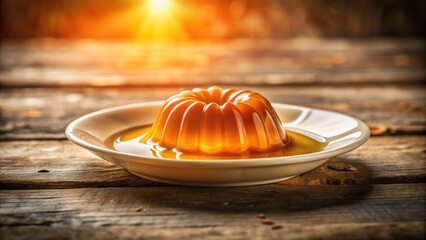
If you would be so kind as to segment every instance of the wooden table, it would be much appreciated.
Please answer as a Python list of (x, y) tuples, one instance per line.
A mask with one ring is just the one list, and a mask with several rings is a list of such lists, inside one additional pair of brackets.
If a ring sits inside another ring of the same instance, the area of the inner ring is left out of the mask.
[[(0, 127), (0, 187), (1, 239), (131, 239), (136, 238), (165, 239), (313, 239), (421, 238), (426, 234), (425, 188), (426, 172), (425, 119), (425, 45), (421, 39), (334, 40), (300, 39), (283, 41), (267, 40), (258, 41), (238, 40), (225, 43), (169, 44), (143, 44), (132, 42), (81, 40), (5, 40), (1, 42), (0, 95), (1, 122)], [(231, 188), (202, 188), (180, 187), (153, 182), (136, 177), (70, 143), (64, 136), (64, 128), (73, 119), (95, 110), (135, 102), (164, 99), (183, 89), (211, 84), (228, 85), (239, 88), (250, 88), (263, 94), (273, 102), (295, 104), (337, 111), (358, 117), (368, 123), (374, 135), (364, 146), (352, 152), (333, 159), (319, 168), (288, 181), (262, 186)]]

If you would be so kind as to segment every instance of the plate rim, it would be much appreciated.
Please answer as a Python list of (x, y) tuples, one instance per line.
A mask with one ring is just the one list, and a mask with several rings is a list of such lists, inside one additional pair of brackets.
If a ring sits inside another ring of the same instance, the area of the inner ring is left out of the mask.
[(68, 124), (65, 130), (66, 137), (75, 144), (91, 151), (103, 153), (115, 157), (124, 157), (124, 160), (152, 165), (158, 165), (178, 167), (196, 166), (201, 167), (247, 167), (264, 166), (279, 165), (294, 164), (322, 160), (337, 156), (351, 151), (363, 145), (370, 138), (370, 131), (367, 125), (362, 121), (349, 115), (337, 112), (295, 105), (279, 103), (271, 103), (274, 107), (294, 109), (301, 109), (328, 113), (339, 114), (354, 120), (359, 124), (356, 128), (360, 129), (361, 135), (353, 143), (335, 149), (306, 154), (290, 156), (262, 158), (242, 159), (219, 159), (197, 160), (158, 158), (151, 157), (122, 152), (92, 144), (83, 140), (72, 133), (72, 131), (79, 123), (92, 117), (116, 111), (140, 107), (161, 106), (165, 101), (149, 101), (147, 102), (142, 102), (129, 104), (113, 107), (103, 109), (86, 114), (74, 120)]

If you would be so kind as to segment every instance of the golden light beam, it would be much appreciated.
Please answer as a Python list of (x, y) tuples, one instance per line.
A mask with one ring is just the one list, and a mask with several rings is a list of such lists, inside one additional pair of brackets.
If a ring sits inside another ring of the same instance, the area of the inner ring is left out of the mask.
[(113, 34), (114, 32), (131, 31), (135, 41), (151, 42), (183, 40), (188, 39), (188, 34), (184, 28), (182, 20), (186, 17), (186, 12), (184, 7), (170, 0), (151, 0), (147, 1), (142, 1), (130, 8), (126, 11), (110, 16), (110, 18), (103, 20), (102, 24), (98, 24), (91, 26), (86, 26), (97, 35), (104, 35)]
[(170, 0), (151, 0), (146, 3), (142, 4), (140, 16), (142, 17), (140, 26), (137, 37), (139, 39), (149, 39), (152, 41), (157, 41), (177, 39), (182, 39), (186, 38), (186, 34), (184, 30), (178, 17), (180, 11), (180, 7), (174, 2)]
[(168, 0), (150, 0), (148, 3), (148, 7), (151, 13), (158, 14), (165, 13), (170, 10), (172, 2)]

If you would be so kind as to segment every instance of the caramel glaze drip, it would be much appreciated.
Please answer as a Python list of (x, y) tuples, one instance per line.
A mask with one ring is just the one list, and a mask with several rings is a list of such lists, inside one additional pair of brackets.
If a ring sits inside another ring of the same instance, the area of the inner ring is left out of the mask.
[(207, 89), (196, 88), (191, 91), (184, 91), (169, 98), (163, 106), (150, 130), (140, 141), (144, 143), (155, 144), (165, 148), (175, 149), (181, 152), (198, 152), (217, 155), (230, 154), (239, 154), (247, 152), (268, 152), (283, 148), (288, 139), (282, 126), (278, 116), (268, 100), (258, 93), (247, 90), (224, 89), (214, 86)]

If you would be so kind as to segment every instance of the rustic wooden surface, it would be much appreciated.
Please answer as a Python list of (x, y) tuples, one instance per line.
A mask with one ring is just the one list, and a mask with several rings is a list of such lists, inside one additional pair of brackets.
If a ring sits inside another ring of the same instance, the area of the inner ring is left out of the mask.
[[(0, 138), (5, 140), (24, 139), (64, 139), (65, 135), (63, 130), (65, 125), (80, 115), (104, 108), (143, 101), (163, 100), (184, 88), (150, 88), (146, 87), (130, 88), (73, 88), (6, 88), (0, 94), (3, 100), (0, 104), (3, 118), (0, 129), (3, 133)], [(264, 87), (249, 87), (263, 94), (272, 101), (306, 106), (337, 111), (356, 116), (373, 126), (383, 126), (387, 128), (384, 134), (417, 134), (424, 133), (426, 128), (424, 115), (426, 108), (424, 104), (424, 88), (409, 84), (411, 85), (361, 86), (346, 87), (342, 86), (331, 87), (317, 86), (302, 87), (288, 86), (276, 88)]]
[[(190, 238), (219, 239), (342, 239), (422, 239), (426, 232), (426, 193), (425, 189), (426, 175), (426, 107), (424, 43), (420, 40), (329, 40), (298, 39), (285, 41), (210, 43), (142, 46), (137, 43), (56, 40), (2, 41), (0, 51), (0, 153), (0, 239), (123, 239), (146, 238), (186, 239)], [(240, 88), (250, 88), (263, 94), (272, 101), (339, 111), (358, 117), (370, 125), (374, 136), (361, 148), (333, 159), (319, 168), (288, 181), (262, 186), (234, 188), (198, 188), (180, 187), (157, 183), (133, 176), (122, 169), (98, 158), (66, 141), (63, 131), (66, 125), (80, 115), (103, 108), (142, 101), (161, 100), (189, 86), (222, 84)]]
[(250, 41), (244, 40), (222, 43), (174, 44), (142, 44), (131, 42), (106, 42), (99, 44), (92, 40), (81, 41), (63, 40), (59, 41), (45, 40), (19, 42), (3, 41), (2, 48), (0, 84), (6, 86), (115, 86), (130, 85), (143, 86), (184, 85), (221, 84), (274, 85), (287, 84), (300, 85), (325, 83), (329, 84), (388, 83), (417, 83), (423, 81), (426, 76), (424, 51), (425, 43), (421, 40), (402, 40), (397, 42), (390, 40), (355, 40), (349, 41), (337, 40), (300, 39), (284, 41), (270, 40)]

